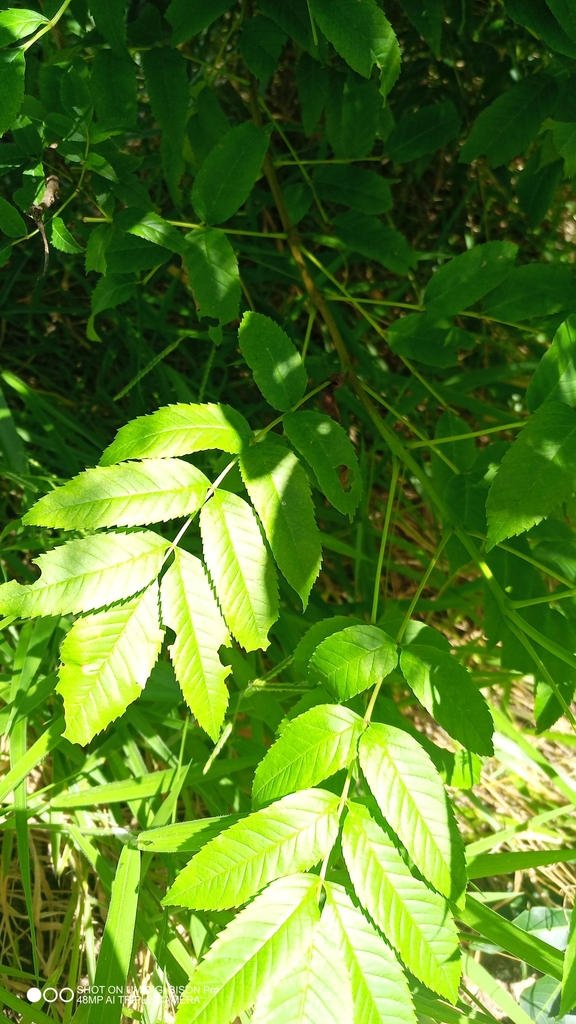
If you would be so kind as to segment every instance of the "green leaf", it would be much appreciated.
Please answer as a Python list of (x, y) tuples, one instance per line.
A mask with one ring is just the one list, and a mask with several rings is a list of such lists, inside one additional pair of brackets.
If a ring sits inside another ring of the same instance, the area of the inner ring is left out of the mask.
[[(520, 208), (527, 217), (529, 227), (533, 229), (537, 227), (545, 217), (553, 203), (557, 187), (563, 176), (564, 170), (564, 160), (557, 160), (540, 167), (540, 159), (542, 150), (535, 150), (525, 165), (517, 180), (516, 191)], [(562, 267), (562, 264), (550, 264), (546, 267)], [(527, 264), (533, 268), (539, 264)]]
[(228, 627), (235, 638), (247, 651), (269, 646), (268, 631), (278, 616), (277, 581), (273, 563), (264, 544), (254, 512), (242, 498), (229, 492), (217, 490), (211, 499), (203, 506), (200, 516), (200, 525), (205, 557)]
[(100, 224), (91, 231), (86, 249), (85, 262), (86, 273), (93, 271), (105, 275), (107, 270), (106, 263), (106, 250), (112, 239), (114, 234), (114, 227), (110, 224)]
[(163, 901), (165, 905), (178, 905), (196, 909), (215, 910), (240, 906), (271, 881), (287, 874), (309, 869), (328, 854), (336, 840), (339, 826), (338, 806), (339, 796), (320, 789), (309, 789), (283, 798), (265, 809), (254, 812), (208, 842), (180, 873)]
[(514, 21), (527, 28), (532, 33), (543, 40), (553, 49), (572, 58), (576, 58), (576, 47), (574, 43), (566, 34), (560, 26), (547, 4), (535, 4), (527, 0), (506, 0), (505, 7), (507, 12)]
[(11, 9), (0, 11), (0, 47), (8, 46), (32, 33), (38, 26), (49, 23), (47, 18), (33, 10)]
[(564, 961), (562, 983), (562, 992), (560, 1006), (558, 1016), (562, 1018), (562, 1015), (567, 1014), (576, 1006), (576, 910), (573, 909), (571, 916), (568, 943), (564, 956)]
[(551, 130), (554, 146), (558, 154), (563, 160), (564, 166), (563, 168), (565, 177), (572, 177), (576, 172), (576, 123), (555, 122), (554, 120), (547, 118), (542, 127), (541, 132), (546, 129)]
[(316, 649), (309, 663), (309, 674), (326, 686), (341, 700), (346, 700), (379, 682), (389, 674), (396, 666), (398, 658), (396, 644), (388, 635), (376, 626), (366, 625), (352, 625), (325, 639)]
[(187, 128), (187, 135), (193, 150), (196, 163), (200, 166), (210, 151), (230, 130), (231, 126), (215, 94), (214, 89), (205, 85), (196, 99), (196, 109), (188, 121)]
[(10, 129), (21, 107), (24, 96), (25, 59), (22, 51), (18, 49), (0, 51), (0, 94), (2, 98), (2, 105), (0, 109), (0, 136)]
[(238, 317), (241, 293), (238, 264), (234, 251), (225, 234), (217, 229), (208, 229), (204, 231), (192, 231), (186, 237), (187, 243), (185, 261), (190, 283), (200, 316), (207, 316), (215, 318), (225, 325)]
[(188, 72), (186, 59), (179, 50), (163, 46), (151, 48), (143, 53), (142, 59), (153, 115), (162, 129), (161, 150), (162, 166), (173, 201), (180, 205), (179, 182), (184, 170), (183, 148), (188, 115), (189, 93)]
[(340, 631), (348, 626), (356, 624), (363, 625), (363, 621), (359, 619), (341, 615), (335, 615), (316, 623), (307, 630), (297, 645), (294, 652), (294, 666), (297, 673), (303, 678), (307, 675), (309, 662), (314, 652), (321, 642), (329, 636)]
[(545, 402), (550, 401), (564, 403), (573, 407), (576, 406), (576, 365), (574, 361), (574, 354), (576, 350), (576, 315), (572, 315), (558, 328), (551, 345), (542, 358), (530, 382), (526, 396), (526, 401), (530, 411), (534, 412)]
[(355, 906), (345, 889), (336, 883), (325, 883), (326, 901), (323, 911), (333, 942), (339, 946), (350, 975), (354, 1005), (354, 1020), (360, 1024), (417, 1024), (406, 977), (394, 954), (359, 908)]
[(467, 894), (465, 908), (458, 912), (458, 918), (493, 943), (502, 947), (519, 960), (523, 960), (538, 971), (551, 976), (557, 980), (561, 980), (562, 976), (563, 957), (561, 952), (549, 943), (511, 922), (474, 897)]
[(185, 461), (176, 459), (151, 459), (145, 461), (88, 470), (41, 498), (22, 519), (28, 525), (39, 525), (65, 529), (95, 529), (100, 527), (145, 525), (154, 522), (163, 522), (193, 514), (200, 508), (206, 497), (210, 482), (200, 470)]
[(565, 310), (576, 309), (576, 281), (572, 267), (562, 264), (543, 264), (533, 263), (513, 269), (503, 282), (486, 296), (483, 303), (483, 311), (494, 318), (513, 323), (530, 319), (534, 317), (549, 316)]
[[(362, 496), (362, 482), (359, 465), (352, 445), (347, 435), (340, 425), (328, 416), (313, 412), (295, 412), (285, 416), (283, 422), (285, 431), (289, 439), (312, 468), (321, 489), (334, 507), (344, 514), (353, 515)], [(345, 467), (347, 471), (345, 486), (342, 482), (341, 467)]]
[(222, 665), (218, 656), (218, 647), (229, 644), (229, 636), (200, 559), (177, 547), (174, 552), (174, 561), (162, 579), (161, 588), (162, 621), (173, 630), (177, 636), (169, 649), (176, 676), (186, 701), (201, 726), (216, 743), (228, 704), (228, 691), (225, 680), (232, 667)]
[(316, 524), (312, 499), (308, 479), (298, 460), (290, 450), (272, 441), (264, 440), (257, 444), (246, 448), (239, 460), (243, 481), (264, 528), (265, 534), (279, 569), (300, 597), (305, 609), (310, 591), (319, 573), (322, 556), (319, 530)]
[(43, 575), (34, 584), (25, 586), (12, 581), (0, 587), (0, 612), (21, 617), (31, 617), (89, 611), (131, 596), (151, 583), (159, 573), (168, 541), (151, 531), (140, 531), (132, 533), (119, 532), (99, 535), (71, 541), (40, 556), (35, 560)]
[(348, 165), (329, 164), (320, 167), (315, 171), (313, 179), (315, 190), (322, 199), (341, 204), (363, 213), (375, 215), (387, 212), (392, 208), (392, 199), (390, 185), (383, 176), (372, 171)]
[(406, 966), (427, 986), (452, 1001), (457, 1000), (460, 975), (460, 962), (457, 933), (445, 900), (412, 874), (391, 839), (373, 819), (367, 809), (361, 805), (350, 801), (342, 835), (342, 847), (346, 864), (359, 899), (390, 942), (399, 953)]
[(233, 920), (217, 937), (206, 956), (193, 973), (178, 1010), (178, 1024), (211, 1024), (231, 1021), (241, 1012), (254, 1004), (261, 992), (267, 991), (284, 975), (293, 969), (312, 941), (315, 927), (319, 917), (318, 902), (319, 880), (317, 876), (295, 874), (273, 883)]
[(551, 10), (564, 30), (571, 39), (576, 41), (576, 6), (573, 0), (546, 0), (548, 6)]
[(91, 315), (88, 322), (87, 335), (91, 340), (101, 341), (94, 328), (94, 318), (99, 312), (116, 307), (127, 301), (131, 296), (134, 284), (134, 279), (120, 275), (109, 275), (99, 280), (91, 296)]
[(370, 154), (377, 132), (382, 109), (382, 99), (376, 79), (365, 79), (351, 71), (346, 75), (332, 71), (329, 75), (329, 88), (326, 100), (326, 135), (337, 159), (357, 160)]
[(209, 153), (196, 177), (192, 190), (192, 203), (199, 217), (206, 222), (213, 225), (228, 220), (244, 204), (261, 172), (261, 168), (269, 143), (268, 135), (259, 129), (251, 122), (247, 121), (228, 132)]
[(128, 58), (126, 52), (119, 56), (114, 50), (100, 49), (96, 52), (92, 65), (90, 84), (95, 109), (99, 120), (109, 126), (117, 126), (125, 128), (135, 128), (137, 116), (137, 89), (136, 64)]
[(272, 988), (261, 993), (251, 1020), (252, 1024), (321, 1024), (329, 1020), (331, 1024), (351, 1024), (354, 1014), (350, 976), (340, 948), (334, 943), (332, 915), (324, 909), (319, 923), (314, 930), (312, 941), (303, 959)]
[(84, 745), (124, 712), (128, 705), (139, 697), (159, 654), (164, 635), (158, 620), (158, 586), (155, 582), (140, 595), (112, 608), (77, 619), (65, 638), (61, 650), (61, 664), (57, 689), (64, 699), (66, 726), (65, 739)]
[(0, 230), (10, 237), (17, 237), (26, 235), (27, 231), (26, 225), (17, 210), (8, 202), (3, 198), (0, 197)]
[(470, 672), (447, 652), (416, 642), (402, 649), (400, 661), (401, 669), (409, 685), (420, 702), (434, 719), (455, 739), (459, 741), (465, 748), (481, 755), (492, 756), (494, 751), (492, 741), (494, 726), (488, 706), (483, 696), (473, 683)]
[(125, 209), (115, 216), (115, 224), (120, 229), (154, 244), (165, 248), (169, 251), (183, 255), (187, 252), (186, 240), (176, 228), (157, 214), (151, 211), (144, 211), (140, 209)]
[(453, 259), (439, 269), (431, 279), (425, 291), (424, 300), (428, 314), (436, 318), (449, 317), (468, 308), (497, 286), (507, 277), (511, 270), (516, 257), (518, 247), (508, 242), (489, 242), (477, 246)]
[(251, 429), (241, 413), (229, 406), (221, 404), (188, 404), (181, 403), (163, 407), (149, 415), (139, 417), (120, 428), (112, 444), (105, 450), (100, 462), (101, 467), (129, 459), (178, 456), (215, 448), (234, 454), (239, 452), (251, 436)]
[(53, 246), (60, 251), (71, 254), (82, 253), (84, 250), (75, 240), (60, 217), (56, 216), (50, 221), (50, 239)]
[[(140, 885), (141, 857), (139, 850), (123, 845), (112, 885), (111, 896), (95, 972), (94, 983), (97, 992), (117, 994), (125, 990), (132, 961)], [(113, 995), (109, 1002), (107, 998), (90, 1006), (90, 1024), (120, 1024), (123, 1001)]]
[(254, 17), (245, 19), (242, 26), (242, 33), (240, 41), (240, 51), (245, 64), (256, 78), (265, 81), (273, 74), (277, 67), (281, 52), (287, 40), (286, 33), (268, 18), (258, 15)]
[(138, 835), (137, 839), (139, 848), (145, 851), (154, 852), (197, 852), (207, 842), (239, 820), (243, 816), (235, 814), (230, 814), (209, 818), (201, 818), (191, 821), (179, 822), (142, 831)]
[(549, 400), (538, 408), (504, 456), (490, 488), (486, 506), (488, 522), (487, 550), (509, 537), (525, 532), (550, 514), (551, 510), (571, 496), (576, 486), (576, 412), (567, 405)]
[(473, 336), (460, 328), (450, 325), (448, 321), (444, 321), (446, 326), (437, 324), (434, 317), (425, 313), (407, 314), (389, 325), (387, 332), (387, 340), (392, 351), (403, 357), (417, 360), (428, 365), (445, 367), (457, 365), (459, 348), (469, 349), (475, 344)]
[(257, 768), (254, 779), (252, 795), (253, 804), (257, 807), (285, 794), (316, 785), (348, 765), (355, 756), (357, 744), (363, 729), (362, 719), (348, 708), (336, 705), (318, 705), (289, 722)]
[(392, 272), (406, 276), (415, 263), (416, 255), (402, 234), (395, 229), (383, 223), (377, 218), (351, 210), (337, 216), (334, 220), (338, 238), (351, 249), (370, 260), (374, 260)]
[(537, 134), (542, 122), (553, 106), (556, 92), (556, 83), (548, 75), (540, 73), (524, 79), (497, 97), (495, 101), (481, 113), (474, 123), (469, 137), (461, 151), (460, 158), (463, 162), (470, 162), (482, 155), (488, 157), (492, 167), (499, 167), (526, 150)]
[(381, 68), (392, 62), (399, 51), (398, 44), (390, 23), (374, 0), (311, 0), (310, 6), (315, 20), (326, 37), (354, 71), (366, 78), (370, 78), (372, 68), (375, 63)]
[(172, 37), (172, 45), (177, 46), (197, 35), (225, 12), (232, 4), (232, 0), (172, 0), (166, 11), (166, 18), (173, 30)]
[(447, 101), (442, 103), (426, 105), (416, 112), (409, 114), (395, 125), (386, 141), (386, 151), (396, 163), (406, 163), (437, 150), (457, 137), (460, 130), (460, 119), (452, 101)]
[(417, 867), (439, 892), (455, 901), (459, 900), (466, 886), (464, 849), (447, 796), (440, 778), (429, 756), (411, 735), (393, 726), (373, 723), (366, 731), (360, 741), (359, 753), (362, 770), (386, 820), (400, 838)]
[(425, 7), (419, 0), (400, 0), (400, 4), (409, 19), (420, 34), (428, 43), (436, 58), (440, 58), (440, 52), (444, 14), (443, 0), (427, 0)]
[(287, 412), (303, 397), (306, 389), (307, 375), (299, 353), (290, 339), (278, 324), (262, 314), (247, 311), (242, 320), (238, 335), (241, 351), (252, 371), (255, 382), (264, 397), (272, 407)]
[(262, 13), (275, 20), (278, 25), (301, 47), (305, 50), (313, 46), (310, 15), (306, 0), (260, 0), (258, 5)]
[[(296, 76), (299, 98), (302, 110), (302, 122), (305, 134), (309, 136), (313, 132), (326, 105), (330, 81), (330, 73), (328, 68), (324, 68), (312, 57), (305, 50), (300, 56), (296, 69)], [(304, 13), (308, 23), (308, 32), (310, 23), (308, 16), (308, 11), (304, 7)]]
[(126, 0), (89, 0), (90, 12), (94, 20), (96, 27), (111, 47), (114, 52), (122, 56), (126, 54)]
[[(107, 270), (110, 276), (115, 274), (122, 275), (158, 267), (170, 259), (171, 251), (163, 246), (159, 246), (146, 240), (115, 229), (107, 248), (106, 255)], [(138, 215), (142, 212), (138, 210)]]

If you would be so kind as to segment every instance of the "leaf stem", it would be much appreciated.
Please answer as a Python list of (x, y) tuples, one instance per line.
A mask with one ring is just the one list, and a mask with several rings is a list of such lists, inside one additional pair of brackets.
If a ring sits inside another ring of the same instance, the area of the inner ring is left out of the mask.
[(399, 473), (399, 462), (396, 456), (392, 454), (392, 472), (383, 528), (376, 570), (376, 575), (374, 587), (372, 607), (370, 622), (375, 624), (377, 617), (381, 578), (384, 557), (396, 489)]

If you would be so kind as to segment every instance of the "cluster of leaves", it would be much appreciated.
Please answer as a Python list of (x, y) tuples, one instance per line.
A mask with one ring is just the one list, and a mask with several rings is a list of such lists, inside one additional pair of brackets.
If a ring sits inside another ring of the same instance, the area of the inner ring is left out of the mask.
[[(472, 1012), (458, 996), (462, 968), (456, 919), (561, 985), (560, 1015), (576, 1000), (576, 929), (564, 956), (466, 891), (469, 880), (491, 873), (465, 853), (450, 790), (472, 788), (507, 716), (480, 691), (465, 651), (416, 616), (454, 606), (481, 628), (494, 672), (487, 688), (520, 673), (534, 676), (536, 727), (548, 730), (563, 713), (576, 728), (570, 705), (576, 683), (576, 548), (572, 524), (576, 486), (576, 278), (568, 260), (535, 261), (520, 235), (450, 249), (449, 226), (430, 252), (402, 218), (401, 187), (421, 182), (439, 150), (463, 174), (485, 175), (535, 232), (576, 168), (576, 29), (569, 4), (506, 0), (506, 22), (485, 11), (491, 29), (515, 40), (518, 65), (491, 82), (480, 113), (451, 85), (431, 96), (415, 92), (418, 60), (395, 85), (408, 41), (446, 64), (460, 46), (474, 65), (482, 26), (471, 11), (456, 30), (454, 4), (403, 2), (387, 15), (376, 0), (266, 0), (253, 5), (202, 0), (139, 4), (47, 0), (42, 10), (0, 10), (0, 158), (10, 199), (0, 199), (1, 260), (7, 267), (28, 236), (23, 216), (41, 202), (49, 173), (75, 188), (45, 217), (48, 242), (72, 267), (85, 248), (85, 272), (99, 276), (90, 296), (86, 341), (106, 347), (110, 318), (162, 268), (194, 296), (183, 335), (209, 341), (212, 359), (240, 367), (237, 383), (251, 397), (206, 402), (173, 376), (178, 399), (123, 424), (99, 461), (31, 503), (29, 485), (41, 490), (45, 477), (29, 472), (8, 407), (0, 436), (10, 472), (24, 482), (22, 526), (42, 529), (37, 579), (0, 586), (0, 611), (7, 631), (23, 623), (25, 658), (63, 631), (58, 670), (32, 686), (36, 670), (15, 669), (6, 708), (13, 765), (2, 794), (14, 793), (19, 850), (25, 843), (26, 794), (19, 788), (30, 770), (59, 745), (99, 743), (162, 679), (176, 680), (187, 708), (215, 747), (196, 746), (187, 772), (180, 761), (133, 790), (108, 781), (53, 799), (48, 812), (171, 793), (121, 853), (95, 978), (126, 982), (135, 933), (158, 953), (158, 942), (137, 915), (141, 854), (175, 855), (194, 852), (163, 900), (216, 924), (217, 936), (193, 972), (177, 1020), (223, 1024), (251, 1010), (258, 1024), (415, 1022), (417, 1014), (450, 1024)], [(338, 536), (379, 485), (387, 494), (377, 558), (371, 550), (370, 598), (342, 599), (344, 615), (311, 596), (325, 550), (357, 559), (362, 555)], [(437, 540), (410, 599), (379, 604), (401, 468), (416, 487)], [(224, 802), (209, 786), (255, 764), (250, 797)], [(200, 795), (211, 816), (169, 824), (184, 785)], [(435, 745), (398, 707), (402, 696), (433, 719), (451, 746)], [(272, 110), (280, 76), (291, 76), (297, 124)], [(44, 702), (55, 714), (27, 753), (26, 716)], [(443, 597), (425, 609), (424, 589), (447, 558)], [(153, 750), (172, 765), (170, 747), (157, 735)], [(92, 857), (81, 830), (70, 828), (85, 857)], [(526, 417), (516, 389), (526, 387)], [(237, 729), (248, 713), (250, 737)], [(228, 742), (237, 757), (219, 757)], [(70, 532), (62, 544), (49, 531)]]

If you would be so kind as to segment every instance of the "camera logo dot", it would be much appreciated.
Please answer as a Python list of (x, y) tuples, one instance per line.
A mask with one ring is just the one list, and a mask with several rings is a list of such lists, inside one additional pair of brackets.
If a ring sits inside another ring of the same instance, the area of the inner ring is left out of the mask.
[(42, 994), (41, 990), (37, 987), (31, 987), (27, 992), (27, 998), (29, 1002), (34, 1003), (39, 1002), (42, 998)]

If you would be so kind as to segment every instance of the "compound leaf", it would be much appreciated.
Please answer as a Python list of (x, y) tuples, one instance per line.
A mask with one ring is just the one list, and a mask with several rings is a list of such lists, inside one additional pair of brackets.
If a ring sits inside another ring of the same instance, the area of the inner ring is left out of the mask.
[(174, 561), (162, 579), (161, 590), (162, 621), (173, 630), (177, 636), (169, 649), (176, 676), (186, 701), (201, 726), (216, 743), (228, 704), (228, 691), (225, 680), (232, 667), (222, 665), (218, 656), (218, 647), (229, 644), (228, 632), (200, 559), (177, 547), (174, 552)]
[(346, 700), (358, 693), (379, 682), (396, 668), (398, 655), (396, 645), (388, 635), (376, 626), (368, 625), (352, 625), (328, 637), (316, 649), (309, 663), (309, 673), (318, 681), (329, 688), (340, 700)]
[(198, 510), (204, 502), (210, 483), (207, 477), (194, 466), (180, 459), (148, 459), (144, 461), (89, 469), (41, 498), (23, 517), (25, 525), (36, 525), (73, 530), (95, 529), (100, 527), (145, 525), (190, 515)]
[(21, 585), (12, 581), (0, 587), (0, 607), (2, 613), (28, 617), (90, 611), (131, 596), (150, 584), (158, 576), (169, 541), (148, 530), (133, 533), (115, 532), (70, 541), (38, 557), (36, 561), (42, 573), (41, 578), (31, 585)]
[(296, 874), (274, 882), (232, 921), (217, 937), (206, 956), (193, 973), (178, 1010), (177, 1024), (209, 1024), (229, 1022), (255, 1003), (260, 993), (269, 990), (278, 979), (293, 968), (311, 943), (319, 916), (318, 903), (318, 876)]
[(504, 456), (490, 489), (486, 505), (488, 524), (487, 551), (507, 538), (524, 532), (548, 516), (552, 509), (572, 495), (576, 482), (576, 412), (566, 404), (549, 400), (538, 408)]
[(474, 684), (469, 671), (449, 654), (432, 646), (416, 642), (402, 649), (400, 664), (403, 673), (409, 685), (420, 702), (443, 728), (467, 749), (481, 755), (491, 756), (493, 752), (492, 736), (494, 727), (488, 706), (483, 696)]
[(460, 971), (460, 963), (457, 933), (445, 900), (412, 874), (389, 837), (372, 818), (366, 807), (350, 802), (343, 830), (342, 844), (345, 861), (359, 899), (388, 939), (397, 950), (406, 966), (427, 986), (452, 1001), (457, 999)]
[(406, 977), (395, 955), (360, 909), (354, 903), (344, 888), (336, 883), (325, 883), (326, 901), (323, 912), (333, 942), (339, 946), (350, 976), (354, 1006), (354, 1020), (361, 1024), (417, 1024)]
[[(289, 439), (313, 469), (321, 489), (332, 504), (342, 513), (352, 515), (356, 509), (362, 495), (362, 483), (359, 465), (352, 445), (347, 435), (340, 425), (328, 416), (313, 412), (294, 412), (285, 416), (283, 422), (285, 431)], [(345, 487), (343, 484), (342, 466), (347, 470)]]
[(139, 696), (157, 659), (163, 641), (163, 633), (158, 620), (158, 586), (155, 582), (141, 594), (114, 607), (77, 619), (62, 644), (58, 689), (64, 700), (66, 723), (65, 737), (72, 742), (86, 744), (112, 721), (124, 713), (127, 706)]
[(192, 203), (199, 216), (208, 224), (215, 225), (227, 220), (243, 205), (260, 173), (269, 142), (268, 135), (259, 129), (252, 122), (248, 121), (229, 131), (210, 151), (196, 177), (192, 190)]
[(460, 900), (466, 884), (465, 860), (463, 844), (440, 777), (429, 756), (412, 736), (394, 726), (374, 723), (365, 732), (359, 743), (359, 754), (362, 770), (385, 818), (400, 838), (417, 867), (439, 892), (455, 901)]
[(287, 724), (256, 770), (252, 794), (253, 804), (257, 806), (290, 792), (316, 785), (350, 763), (355, 756), (357, 744), (363, 729), (362, 719), (350, 709), (337, 705), (318, 705), (300, 715)]
[(151, 414), (134, 419), (120, 429), (111, 445), (106, 448), (100, 461), (100, 466), (106, 466), (126, 460), (178, 456), (214, 448), (234, 454), (239, 452), (252, 435), (249, 425), (241, 413), (229, 406), (221, 404), (180, 404), (164, 406)]
[(322, 555), (320, 535), (315, 519), (314, 510), (308, 479), (298, 460), (290, 450), (278, 444), (265, 441), (246, 448), (240, 460), (242, 477), (251, 500), (260, 518), (269, 544), (279, 568), (289, 583), (299, 595), (305, 608), (311, 588), (319, 573)]
[(229, 492), (217, 490), (208, 503), (203, 506), (200, 516), (200, 526), (205, 558), (229, 629), (237, 641), (248, 650), (268, 647), (268, 631), (278, 616), (277, 581), (273, 563), (264, 544), (254, 512), (242, 498)]
[(284, 412), (290, 410), (303, 396), (306, 389), (307, 375), (299, 353), (290, 339), (278, 324), (265, 315), (253, 312), (247, 312), (242, 319), (238, 335), (241, 351), (253, 373), (254, 380), (262, 394), (272, 407)]
[(208, 842), (180, 873), (163, 902), (198, 909), (215, 910), (239, 906), (274, 879), (295, 871), (307, 870), (326, 856), (336, 840), (339, 824), (338, 810), (339, 796), (320, 789), (310, 789), (286, 796), (264, 809), (252, 813)]

